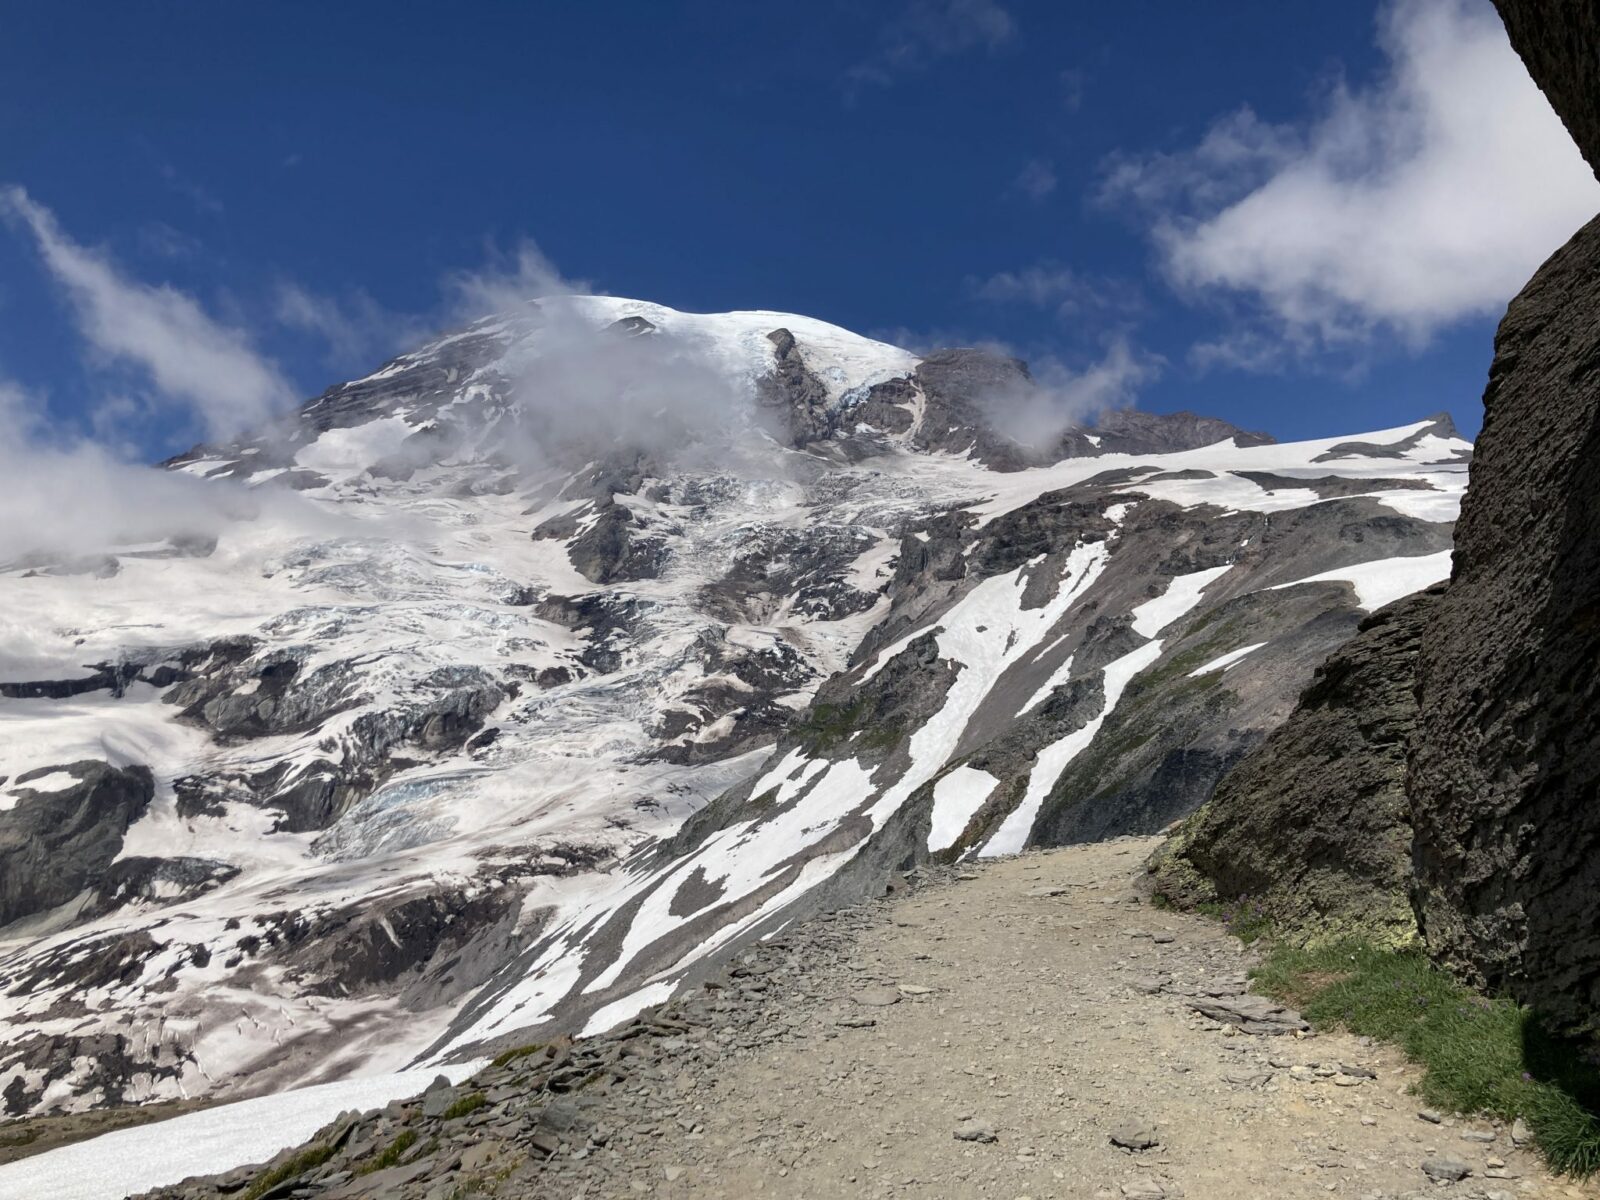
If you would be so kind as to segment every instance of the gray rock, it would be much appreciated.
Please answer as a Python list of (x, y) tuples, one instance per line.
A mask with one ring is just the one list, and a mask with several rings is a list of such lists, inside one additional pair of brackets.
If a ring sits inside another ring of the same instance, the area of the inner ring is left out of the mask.
[[(154, 779), (148, 768), (141, 766), (119, 768), (96, 760), (26, 771), (10, 783), (16, 802), (0, 812), (0, 926), (60, 906), (72, 898), (105, 882), (121, 849), (126, 830), (146, 811), (154, 794)], [(57, 773), (69, 774), (76, 781), (66, 787), (37, 791), (28, 789), (29, 781)]]
[(1283, 1035), (1309, 1029), (1309, 1025), (1298, 1013), (1264, 997), (1252, 995), (1234, 997), (1196, 997), (1188, 1001), (1189, 1007), (1207, 1017), (1235, 1025), (1248, 1034)]
[[(1600, 571), (1600, 380), (1590, 368), (1600, 351), (1600, 221), (1593, 220), (1550, 256), (1510, 305), (1498, 329), (1469, 490), (1459, 518), (1451, 586), (1425, 637), (1419, 667), (1421, 720), (1410, 778), (1420, 913), (1431, 952), (1491, 990), (1504, 988), (1563, 1032), (1578, 1035), (1600, 1031), (1600, 767)], [(1514, 46), (1595, 169), (1600, 167), (1600, 18), (1592, 4), (1496, 0)]]
[(1525, 1122), (1519, 1117), (1514, 1120), (1510, 1132), (1512, 1144), (1519, 1147), (1529, 1143), (1533, 1140), (1533, 1132)]
[(992, 1143), (997, 1141), (997, 1135), (991, 1126), (978, 1120), (969, 1120), (957, 1125), (953, 1131), (953, 1136), (956, 1140), (980, 1143)]
[(442, 1087), (432, 1086), (423, 1096), (422, 1113), (424, 1117), (438, 1118), (460, 1098), (461, 1090), (448, 1086)]
[(1422, 1120), (1436, 1125), (1442, 1123), (1442, 1115), (1435, 1110), (1427, 1109), (1417, 1111), (1418, 1118)]
[(1408, 898), (1411, 863), (1411, 834), (1405, 785), (1406, 748), (1418, 718), (1413, 679), (1423, 631), (1440, 595), (1436, 589), (1393, 603), (1364, 620), (1355, 636), (1321, 665), (1290, 718), (1221, 780), (1212, 797), (1152, 860), (1157, 890), (1186, 905), (1216, 901), (1254, 905), (1289, 933), (1311, 933), (1330, 925), (1355, 926), (1379, 935), (1414, 933), (1415, 925)]
[(1421, 1170), (1432, 1179), (1448, 1182), (1458, 1182), (1471, 1174), (1471, 1168), (1466, 1164), (1457, 1160), (1445, 1158), (1432, 1158), (1424, 1161), (1421, 1165)]
[(1112, 1144), (1128, 1150), (1141, 1151), (1159, 1146), (1161, 1141), (1154, 1127), (1148, 1123), (1135, 1121), (1122, 1124), (1112, 1130), (1109, 1135), (1109, 1139)]
[(1130, 1200), (1164, 1200), (1169, 1194), (1168, 1189), (1159, 1181), (1148, 1179), (1135, 1179), (1119, 1186), (1120, 1194)]
[(900, 1002), (901, 996), (898, 990), (890, 987), (870, 987), (853, 993), (850, 998), (856, 1004), (871, 1007), (886, 1007)]

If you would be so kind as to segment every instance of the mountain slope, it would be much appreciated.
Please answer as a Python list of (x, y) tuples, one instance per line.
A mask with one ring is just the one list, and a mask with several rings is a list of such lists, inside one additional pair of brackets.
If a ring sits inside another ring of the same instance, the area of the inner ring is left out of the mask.
[(458, 1057), (518, 1029), (603, 1029), (708, 968), (718, 955), (814, 908), (878, 889), (908, 861), (1153, 830), (1202, 803), (1222, 771), (1282, 721), (1313, 669), (1372, 608), (1443, 577), (1469, 449), (1445, 420), (1285, 447), (1201, 417), (1124, 414), (1026, 446), (1007, 437), (1010, 413), (1044, 401), (1022, 363), (967, 349), (917, 357), (807, 318), (778, 313), (688, 314), (617, 298), (563, 297), (483, 321), (320, 396), (275, 427), (165, 463), (216, 497), (167, 538), (60, 561), (44, 553), (0, 568), (7, 637), (0, 684), (1, 1094), (8, 1114), (207, 1092), (255, 1091)]

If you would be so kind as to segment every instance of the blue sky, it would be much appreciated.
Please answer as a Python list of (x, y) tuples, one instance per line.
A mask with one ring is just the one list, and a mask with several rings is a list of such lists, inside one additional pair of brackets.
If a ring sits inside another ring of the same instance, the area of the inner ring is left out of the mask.
[(13, 5), (0, 49), (0, 184), (8, 185), (0, 234), (0, 383), (48, 436), (93, 435), (146, 458), (170, 452), (237, 419), (369, 370), (396, 348), (465, 314), (462, 297), (533, 280), (517, 263), (531, 240), (565, 279), (690, 310), (793, 310), (915, 345), (995, 341), (1102, 397), (1158, 411), (1189, 408), (1286, 437), (1355, 432), (1447, 409), (1474, 432), (1497, 311), (1542, 258), (1600, 206), (1600, 190), (1510, 52), (1487, 0), (1321, 5), (902, 0), (793, 7), (698, 0), (600, 5), (346, 3)]

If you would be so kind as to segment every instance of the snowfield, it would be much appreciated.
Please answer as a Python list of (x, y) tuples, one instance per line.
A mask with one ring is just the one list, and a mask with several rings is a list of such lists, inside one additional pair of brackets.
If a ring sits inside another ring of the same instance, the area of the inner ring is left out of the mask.
[[(596, 1033), (669, 996), (716, 955), (774, 931), (807, 906), (869, 886), (866, 848), (892, 842), (897, 855), (1015, 853), (1035, 842), (1063, 784), (1164, 675), (1238, 689), (1239, 723), (1281, 718), (1278, 694), (1322, 652), (1298, 632), (1328, 609), (1343, 621), (1444, 578), (1470, 447), (1438, 421), (1288, 445), (1221, 442), (1172, 450), (1124, 453), (1112, 433), (1087, 434), (1082, 455), (1014, 471), (920, 442), (942, 399), (914, 355), (824, 323), (783, 313), (688, 314), (617, 297), (573, 297), (448, 336), (313, 401), (279, 430), (183, 456), (169, 467), (262, 503), (209, 538), (134, 550), (108, 540), (102, 559), (0, 563), (0, 822), (24, 820), (50, 803), (80, 804), (110, 831), (100, 877), (63, 884), (37, 863), (0, 926), (0, 1089), (12, 1114), (273, 1088), (276, 1092), (0, 1167), (0, 1194), (90, 1200), (271, 1156), (345, 1108), (370, 1106), (469, 1068), (490, 1041), (532, 1030)], [(614, 394), (618, 425), (651, 434), (641, 452), (590, 446), (578, 435)], [(844, 728), (851, 701), (814, 706), (819, 690), (879, 705), (881, 728)], [(82, 763), (125, 771), (88, 800)], [(1283, 647), (1308, 657), (1273, 676), (1255, 672)], [(1344, 527), (1388, 531), (1343, 541)]]

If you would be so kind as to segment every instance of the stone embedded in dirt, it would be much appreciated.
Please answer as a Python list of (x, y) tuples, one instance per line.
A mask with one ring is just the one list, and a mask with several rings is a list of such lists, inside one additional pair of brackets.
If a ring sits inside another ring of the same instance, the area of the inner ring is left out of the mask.
[(670, 1183), (675, 1182), (685, 1175), (685, 1168), (680, 1166), (672, 1165), (663, 1167), (663, 1177), (666, 1182)]
[(1242, 995), (1235, 997), (1196, 997), (1189, 1000), (1189, 1007), (1209, 1018), (1234, 1025), (1248, 1033), (1268, 1035), (1279, 1035), (1308, 1030), (1310, 1025), (1297, 1013), (1262, 996)]
[(900, 984), (898, 987), (899, 992), (905, 996), (914, 997), (930, 995), (934, 993), (934, 988), (924, 986), (907, 984)]
[(897, 989), (886, 987), (869, 987), (855, 993), (850, 997), (853, 1002), (862, 1005), (872, 1007), (885, 1007), (898, 1003), (902, 997)]
[(1424, 1161), (1421, 1165), (1422, 1171), (1433, 1179), (1446, 1182), (1458, 1182), (1472, 1173), (1468, 1165), (1457, 1160), (1445, 1158), (1435, 1158)]
[(1235, 1085), (1253, 1088), (1264, 1086), (1272, 1077), (1270, 1072), (1263, 1071), (1255, 1072), (1236, 1072), (1225, 1075), (1226, 1081)]
[(1375, 1071), (1368, 1068), (1359, 1066), (1341, 1063), (1338, 1070), (1343, 1074), (1355, 1078), (1374, 1080), (1378, 1077)]
[(1531, 1130), (1519, 1116), (1513, 1122), (1510, 1133), (1512, 1143), (1516, 1146), (1521, 1146), (1532, 1141), (1533, 1136)]
[(1161, 945), (1174, 943), (1176, 939), (1174, 935), (1167, 933), (1161, 933), (1153, 936), (1152, 940), (1154, 944)]
[(543, 1127), (559, 1133), (570, 1131), (584, 1123), (585, 1119), (576, 1104), (571, 1101), (563, 1099), (555, 1099), (550, 1102), (539, 1115), (538, 1122)]
[(1120, 1185), (1120, 1193), (1129, 1200), (1165, 1200), (1169, 1195), (1167, 1188), (1159, 1182), (1153, 1180), (1139, 1179)]
[(1497, 1137), (1497, 1133), (1491, 1129), (1467, 1129), (1460, 1132), (1459, 1137), (1463, 1140), (1480, 1143), (1493, 1143)]
[(1151, 975), (1149, 976), (1136, 976), (1129, 980), (1129, 986), (1136, 991), (1146, 994), (1155, 994), (1160, 992), (1172, 982), (1171, 977), (1164, 975)]
[(857, 1029), (874, 1027), (876, 1023), (874, 1018), (862, 1016), (845, 1016), (839, 1018), (836, 1023), (839, 1027)]
[(991, 1127), (981, 1121), (973, 1120), (968, 1120), (957, 1126), (953, 1131), (953, 1136), (956, 1140), (980, 1143), (993, 1143), (997, 1141), (997, 1135)]
[(1153, 1126), (1142, 1122), (1130, 1122), (1119, 1126), (1111, 1131), (1109, 1137), (1112, 1144), (1133, 1151), (1142, 1151), (1161, 1145), (1160, 1140)]
[(1441, 1116), (1437, 1111), (1430, 1109), (1425, 1109), (1417, 1112), (1418, 1118), (1432, 1124), (1440, 1124), (1442, 1120)]

